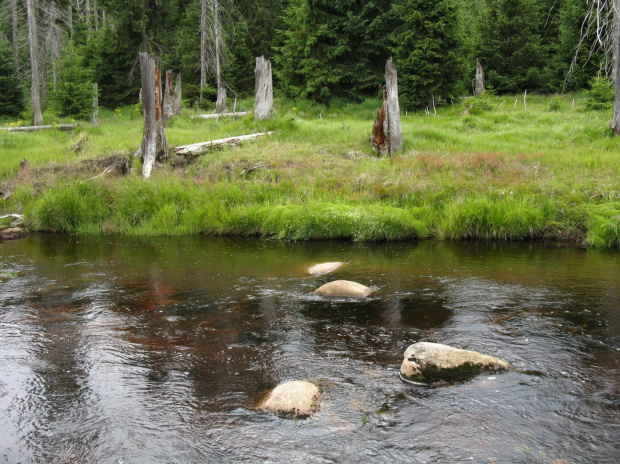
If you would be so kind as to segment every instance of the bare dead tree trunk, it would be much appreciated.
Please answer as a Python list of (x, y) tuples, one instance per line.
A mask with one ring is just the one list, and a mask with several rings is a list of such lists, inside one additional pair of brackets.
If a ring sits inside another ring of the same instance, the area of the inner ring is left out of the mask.
[(43, 120), (41, 112), (41, 104), (40, 97), (38, 56), (37, 41), (37, 31), (34, 0), (27, 0), (27, 9), (29, 36), (31, 69), (31, 95), (33, 111), (33, 121), (35, 126), (43, 124)]
[(180, 72), (177, 76), (174, 92), (173, 109), (173, 115), (177, 116), (181, 114), (182, 108), (182, 89), (181, 76)]
[(163, 100), (163, 107), (164, 123), (166, 124), (171, 119), (174, 114), (173, 110), (174, 100), (173, 74), (170, 69), (166, 73)]
[(206, 51), (207, 33), (207, 7), (206, 0), (201, 0), (201, 15), (200, 32), (201, 36), (200, 55), (200, 100), (202, 101), (203, 98), (202, 91), (206, 85), (207, 65)]
[(98, 7), (97, 0), (93, 0), (93, 12), (95, 20), (95, 31), (99, 31), (99, 20)]
[(67, 20), (68, 27), (69, 31), (69, 35), (71, 42), (73, 39), (73, 2), (74, 1), (70, 0), (68, 5)]
[(485, 88), (484, 87), (484, 79), (485, 81), (483, 69), (479, 61), (477, 59), (476, 68), (475, 84), (474, 91), (474, 96), (478, 96), (484, 93)]
[(16, 75), (19, 71), (18, 46), (18, 19), (17, 4), (17, 0), (11, 0), (12, 27), (12, 36), (14, 59), (14, 65)]
[(217, 83), (217, 89), (216, 112), (221, 113), (227, 112), (226, 97), (226, 89), (223, 84), (221, 77), (220, 55), (221, 53), (221, 28), (219, 20), (219, 7), (218, 0), (212, 0), (213, 16), (213, 22), (215, 42), (216, 79)]
[(273, 99), (272, 68), (271, 61), (262, 56), (256, 58), (255, 77), (256, 75), (255, 86), (255, 108), (254, 113), (255, 119), (263, 120), (271, 118), (274, 114)]
[(91, 125), (94, 127), (99, 127), (100, 125), (99, 119), (98, 116), (99, 112), (98, 101), (98, 84), (94, 82), (93, 87), (93, 112), (91, 116)]
[(91, 13), (90, 0), (85, 0), (86, 20), (88, 32), (88, 38), (92, 38), (92, 28)]
[(620, 135), (620, 0), (614, 0), (614, 9), (613, 28), (614, 40), (613, 44), (614, 48), (613, 65), (613, 74), (615, 89), (615, 93), (614, 112), (611, 127), (614, 135)]
[(400, 116), (397, 76), (397, 72), (392, 57), (386, 62), (386, 72), (387, 114), (387, 118), (389, 142), (389, 154), (390, 156), (399, 151), (403, 151), (403, 140)]
[(162, 90), (161, 79), (160, 62), (159, 58), (151, 56), (147, 53), (141, 51), (140, 55), (142, 86), (142, 95), (144, 122), (143, 140), (140, 150), (143, 162), (143, 168), (142, 173), (144, 178), (150, 177), (153, 165), (156, 160), (167, 157), (168, 151), (163, 112)]

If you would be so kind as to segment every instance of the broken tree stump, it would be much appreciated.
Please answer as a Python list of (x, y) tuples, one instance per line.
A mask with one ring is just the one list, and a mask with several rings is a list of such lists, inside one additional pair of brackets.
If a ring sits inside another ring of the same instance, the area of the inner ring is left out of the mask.
[(91, 125), (94, 127), (100, 127), (99, 117), (98, 94), (98, 84), (94, 82), (93, 87), (93, 101), (92, 105), (93, 107), (93, 111), (91, 115)]
[(390, 156), (403, 149), (403, 142), (398, 93), (397, 74), (392, 57), (386, 62), (386, 86), (382, 87), (383, 93), (383, 103), (381, 108), (377, 112), (377, 117), (374, 123), (371, 143), (373, 148), (378, 154), (382, 155), (386, 154)]
[(478, 96), (484, 93), (485, 88), (484, 87), (484, 74), (483, 69), (479, 61), (477, 59), (476, 67), (476, 71), (474, 89), (474, 96)]
[(142, 96), (144, 123), (144, 127), (142, 144), (139, 152), (142, 158), (143, 164), (142, 175), (146, 178), (150, 177), (153, 165), (156, 160), (160, 160), (167, 157), (168, 149), (168, 144), (166, 139), (161, 80), (160, 61), (158, 57), (154, 57), (145, 52), (140, 52), (141, 75), (142, 85)]
[(260, 57), (256, 57), (255, 78), (255, 106), (254, 113), (255, 119), (263, 120), (271, 118), (274, 114), (273, 99), (272, 69), (271, 65), (271, 61), (262, 56)]
[(173, 74), (171, 70), (168, 70), (166, 73), (163, 100), (163, 107), (164, 121), (165, 125), (172, 117), (173, 115), (174, 94), (173, 79)]
[(181, 76), (180, 72), (177, 76), (176, 82), (174, 90), (173, 109), (173, 115), (177, 116), (181, 114), (182, 106), (182, 95)]

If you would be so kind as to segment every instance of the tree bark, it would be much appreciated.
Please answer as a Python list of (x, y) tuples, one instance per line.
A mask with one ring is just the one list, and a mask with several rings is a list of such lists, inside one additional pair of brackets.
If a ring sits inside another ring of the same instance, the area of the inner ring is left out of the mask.
[(93, 112), (91, 116), (91, 125), (94, 127), (99, 127), (100, 125), (99, 119), (98, 117), (99, 113), (98, 100), (98, 84), (94, 82), (93, 87)]
[(387, 131), (389, 139), (389, 155), (391, 156), (395, 153), (403, 150), (403, 140), (401, 123), (397, 79), (397, 73), (392, 57), (386, 62), (386, 83), (387, 105), (386, 109), (387, 113)]
[(164, 94), (163, 99), (163, 106), (164, 122), (165, 124), (171, 119), (174, 114), (173, 112), (174, 98), (173, 75), (172, 71), (168, 70), (166, 73), (165, 82)]
[(389, 154), (387, 130), (387, 96), (386, 89), (382, 86), (383, 100), (382, 107), (377, 110), (377, 116), (373, 125), (373, 130), (371, 138), (371, 144), (374, 150), (376, 150), (379, 155)]
[(485, 88), (484, 87), (484, 74), (483, 69), (479, 61), (477, 59), (476, 67), (476, 71), (474, 91), (474, 96), (478, 96), (484, 93)]
[(18, 46), (18, 19), (17, 4), (17, 0), (11, 0), (12, 27), (12, 36), (14, 59), (14, 64), (16, 76), (19, 71)]
[(173, 115), (177, 116), (181, 114), (182, 108), (182, 90), (181, 77), (181, 73), (177, 74), (176, 84), (174, 90), (173, 111)]
[(255, 108), (254, 113), (255, 119), (262, 120), (269, 119), (274, 115), (273, 98), (272, 72), (271, 61), (262, 56), (256, 58), (255, 77), (256, 75), (255, 86)]
[(216, 112), (219, 113), (223, 113), (227, 112), (226, 97), (226, 89), (221, 78), (220, 54), (221, 52), (221, 28), (219, 20), (219, 5), (218, 0), (212, 0), (213, 22), (215, 42), (216, 79), (217, 83), (217, 89)]
[(33, 111), (33, 122), (35, 126), (41, 125), (43, 121), (41, 110), (39, 79), (39, 68), (37, 40), (37, 31), (34, 0), (27, 0), (27, 9), (29, 36), (31, 73), (31, 95)]
[(201, 11), (200, 34), (201, 39), (200, 48), (200, 100), (202, 101), (203, 98), (202, 91), (206, 85), (207, 64), (206, 53), (207, 29), (207, 7), (206, 0), (201, 0)]
[(614, 40), (613, 45), (614, 49), (613, 62), (613, 77), (615, 89), (615, 93), (614, 112), (611, 127), (614, 135), (620, 135), (620, 0), (614, 0), (614, 9), (613, 28)]
[(155, 161), (167, 157), (168, 147), (166, 137), (163, 113), (162, 89), (161, 80), (160, 62), (159, 58), (151, 56), (147, 53), (141, 51), (140, 56), (142, 87), (142, 95), (144, 122), (143, 140), (140, 150), (143, 162), (143, 167), (142, 174), (144, 178), (149, 178)]

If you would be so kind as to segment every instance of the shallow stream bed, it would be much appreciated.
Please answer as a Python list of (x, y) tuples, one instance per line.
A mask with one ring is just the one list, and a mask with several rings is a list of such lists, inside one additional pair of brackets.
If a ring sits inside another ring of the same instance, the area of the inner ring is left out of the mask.
[[(343, 242), (298, 243), (244, 239), (194, 238), (147, 239), (62, 237), (51, 235), (37, 235), (0, 245), (0, 460), (0, 462), (121, 463), (269, 462), (273, 463), (428, 462), (524, 463), (615, 463), (620, 461), (620, 252), (546, 247), (539, 244), (422, 242), (371, 244)], [(439, 342), (500, 357), (517, 367), (515, 372), (481, 375), (467, 382), (434, 388), (406, 384), (398, 376), (404, 350), (415, 341)], [(319, 385), (325, 397), (319, 413), (307, 420), (287, 420), (259, 412), (255, 405), (271, 387), (293, 379), (310, 379)], [(334, 279), (354, 280), (376, 290), (364, 301), (313, 296), (312, 290)], [(309, 276), (308, 266), (325, 261), (346, 261), (345, 265), (329, 276)]]

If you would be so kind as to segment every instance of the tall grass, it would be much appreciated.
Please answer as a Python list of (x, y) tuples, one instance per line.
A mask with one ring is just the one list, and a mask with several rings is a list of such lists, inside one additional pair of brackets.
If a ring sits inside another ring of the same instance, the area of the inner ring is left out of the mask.
[[(132, 107), (102, 113), (102, 128), (85, 127), (75, 134), (52, 131), (30, 134), (0, 134), (0, 146), (8, 147), (0, 161), (0, 178), (14, 193), (0, 208), (25, 211), (31, 228), (72, 233), (116, 233), (138, 235), (224, 234), (229, 235), (255, 235), (285, 239), (340, 238), (358, 240), (397, 240), (428, 237), (459, 238), (528, 239), (538, 237), (566, 238), (581, 230), (590, 245), (619, 247), (618, 223), (620, 198), (620, 138), (613, 138), (607, 124), (610, 114), (585, 110), (570, 97), (528, 97), (528, 111), (524, 110), (521, 95), (514, 109), (514, 98), (491, 97), (492, 110), (461, 116), (467, 101), (441, 106), (436, 116), (402, 115), (405, 152), (393, 158), (377, 158), (368, 145), (377, 99), (354, 105), (336, 101), (329, 108), (306, 102), (279, 102), (276, 119), (261, 123), (249, 116), (234, 120), (192, 120), (190, 111), (171, 121), (166, 132), (171, 146), (260, 131), (275, 131), (274, 135), (238, 148), (221, 150), (202, 156), (196, 164), (187, 168), (157, 167), (151, 180), (144, 182), (136, 171), (124, 178), (99, 178), (85, 181), (82, 176), (37, 169), (54, 162), (65, 164), (114, 153), (131, 153), (141, 142), (141, 116)], [(19, 172), (19, 160), (28, 158), (33, 173)], [(69, 148), (85, 138), (82, 151)]]

